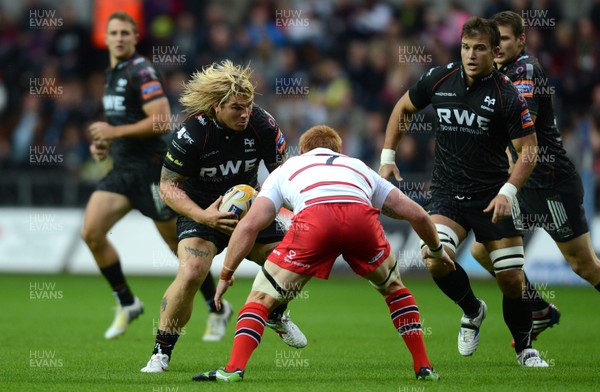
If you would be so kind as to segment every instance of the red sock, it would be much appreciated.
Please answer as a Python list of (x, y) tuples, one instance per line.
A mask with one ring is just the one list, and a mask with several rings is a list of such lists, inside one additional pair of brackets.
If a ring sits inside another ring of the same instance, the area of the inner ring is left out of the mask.
[(265, 323), (268, 317), (268, 309), (264, 305), (254, 302), (250, 302), (243, 306), (239, 313), (233, 345), (231, 358), (225, 368), (225, 370), (230, 372), (240, 368), (244, 370), (254, 350), (260, 343), (264, 331)]
[(431, 367), (426, 351), (422, 333), (419, 313), (417, 305), (411, 293), (407, 288), (398, 290), (386, 297), (386, 302), (390, 310), (392, 321), (395, 327), (401, 335), (413, 358), (413, 364), (415, 372), (418, 372), (420, 368), (424, 366)]

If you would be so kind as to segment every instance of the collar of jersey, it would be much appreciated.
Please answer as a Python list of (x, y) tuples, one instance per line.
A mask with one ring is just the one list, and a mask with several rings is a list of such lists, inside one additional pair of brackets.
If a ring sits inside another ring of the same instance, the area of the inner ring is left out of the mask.
[(341, 156), (344, 154), (337, 153), (332, 150), (325, 148), (320, 147), (313, 149), (303, 154), (304, 155), (332, 155)]
[(115, 67), (115, 68), (113, 69), (118, 70), (122, 68), (127, 65), (130, 61), (138, 55), (136, 51), (134, 51), (132, 55), (128, 58), (119, 62)]
[(510, 65), (516, 64), (517, 63), (523, 59), (529, 57), (525, 50), (523, 49), (512, 61), (507, 63), (500, 68), (499, 69), (502, 73), (506, 74), (506, 72)]

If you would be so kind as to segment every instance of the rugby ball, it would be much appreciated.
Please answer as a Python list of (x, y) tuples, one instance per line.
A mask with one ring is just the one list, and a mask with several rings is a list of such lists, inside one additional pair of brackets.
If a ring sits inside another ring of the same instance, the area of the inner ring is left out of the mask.
[(251, 186), (245, 184), (241, 184), (230, 188), (223, 196), (223, 198), (219, 207), (219, 211), (224, 212), (234, 212), (238, 217), (240, 219), (247, 213), (250, 208), (252, 203), (255, 199), (258, 192)]

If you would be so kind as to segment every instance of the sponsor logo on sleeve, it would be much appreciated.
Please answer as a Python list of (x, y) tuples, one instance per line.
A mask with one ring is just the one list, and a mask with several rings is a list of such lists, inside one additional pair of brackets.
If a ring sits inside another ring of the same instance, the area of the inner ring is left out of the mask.
[(166, 156), (168, 160), (169, 160), (179, 167), (183, 167), (183, 163), (177, 159), (174, 158), (170, 152), (167, 152)]
[(142, 98), (143, 100), (147, 100), (160, 95), (164, 94), (163, 88), (160, 82), (155, 80), (142, 84), (141, 88), (142, 90)]
[(522, 128), (524, 129), (534, 125), (530, 114), (528, 109), (526, 109), (521, 112), (521, 116)]
[(277, 151), (279, 154), (283, 154), (285, 150), (286, 145), (286, 141), (284, 136), (280, 129), (278, 129), (278, 132), (276, 138), (276, 145)]
[(177, 139), (183, 139), (190, 145), (194, 143), (194, 139), (190, 136), (185, 127), (182, 127), (177, 133)]
[(514, 84), (518, 91), (526, 98), (533, 98), (534, 86), (533, 81), (529, 80), (519, 80), (515, 82), (514, 83)]
[(205, 117), (204, 114), (202, 114), (195, 117), (197, 118), (197, 119), (200, 124), (204, 126), (207, 125), (207, 122)]

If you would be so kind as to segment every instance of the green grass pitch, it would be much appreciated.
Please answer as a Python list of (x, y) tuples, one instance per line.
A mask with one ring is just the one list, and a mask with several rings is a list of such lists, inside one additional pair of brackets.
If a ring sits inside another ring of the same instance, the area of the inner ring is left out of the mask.
[[(307, 335), (310, 344), (303, 350), (292, 349), (283, 344), (273, 332), (267, 329), (262, 342), (249, 363), (243, 383), (229, 385), (196, 383), (190, 380), (195, 373), (224, 365), (230, 353), (235, 323), (230, 323), (226, 340), (208, 344), (201, 341), (206, 319), (206, 310), (201, 298), (197, 297), (195, 311), (176, 347), (169, 372), (161, 374), (142, 374), (138, 370), (146, 364), (152, 350), (160, 300), (171, 279), (162, 277), (129, 277), (130, 286), (145, 304), (146, 312), (132, 324), (125, 335), (114, 341), (104, 341), (103, 333), (112, 320), (114, 302), (106, 282), (98, 276), (0, 275), (0, 319), (1, 331), (0, 380), (5, 391), (142, 391), (153, 392), (214, 391), (388, 391), (402, 392), (431, 391), (590, 391), (599, 389), (600, 363), (600, 294), (590, 287), (547, 287), (542, 293), (562, 310), (561, 324), (544, 332), (534, 346), (550, 364), (549, 369), (525, 369), (518, 366), (510, 343), (510, 335), (503, 322), (499, 290), (492, 281), (472, 282), (476, 295), (486, 300), (490, 311), (482, 329), (480, 347), (472, 357), (462, 358), (455, 349), (461, 311), (444, 296), (430, 279), (407, 276), (403, 281), (413, 292), (420, 308), (426, 345), (430, 359), (443, 378), (437, 383), (415, 382), (410, 356), (402, 340), (393, 327), (383, 298), (358, 277), (334, 277), (328, 281), (313, 280), (290, 306), (292, 318)], [(239, 311), (251, 286), (251, 280), (239, 279), (226, 296)]]

